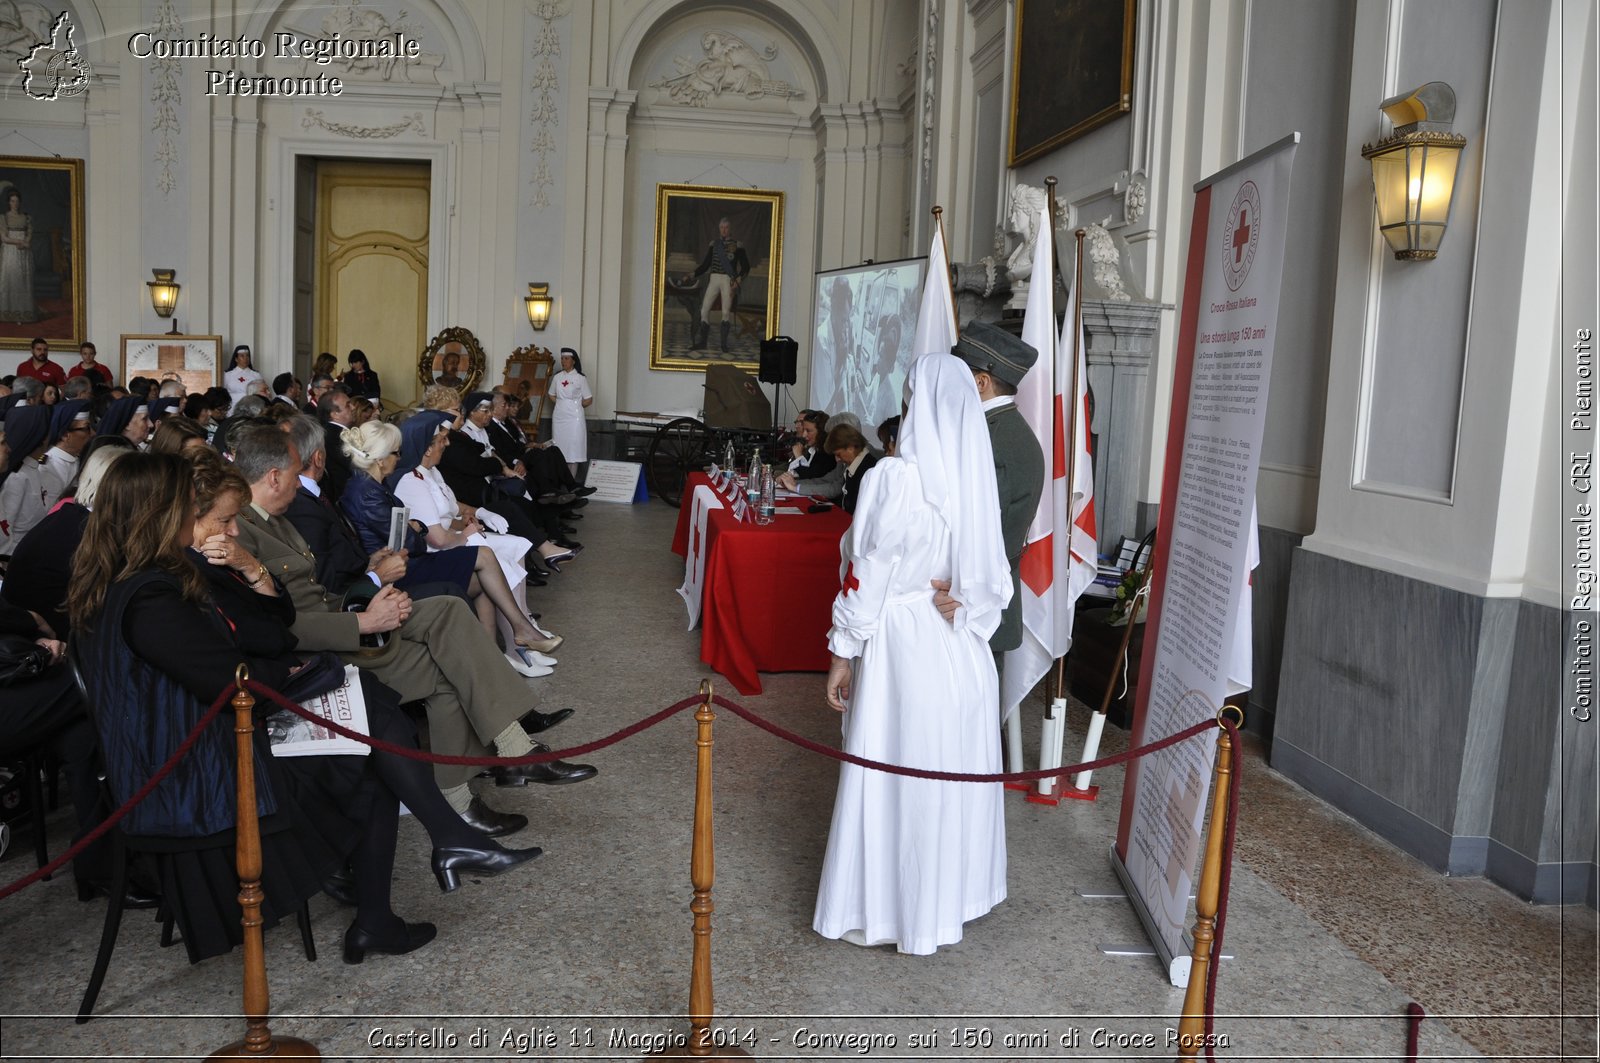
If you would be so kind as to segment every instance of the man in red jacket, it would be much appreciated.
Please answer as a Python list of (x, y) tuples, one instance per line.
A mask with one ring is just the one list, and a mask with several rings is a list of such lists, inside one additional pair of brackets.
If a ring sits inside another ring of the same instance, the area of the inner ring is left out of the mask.
[(113, 385), (113, 376), (108, 367), (96, 361), (96, 347), (92, 342), (86, 341), (80, 345), (80, 363), (72, 367), (67, 373), (68, 379), (88, 375), (93, 383), (109, 386)]
[(49, 359), (48, 355), (49, 351), (48, 342), (42, 338), (33, 338), (31, 345), (31, 358), (23, 363), (17, 371), (17, 376), (32, 377), (48, 384), (54, 384), (59, 388), (65, 385), (66, 375), (60, 366)]

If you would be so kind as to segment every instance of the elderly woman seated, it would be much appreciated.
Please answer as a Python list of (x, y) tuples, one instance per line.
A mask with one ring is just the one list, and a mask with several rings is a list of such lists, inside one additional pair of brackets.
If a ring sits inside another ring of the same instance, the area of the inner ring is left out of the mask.
[[(501, 620), (509, 630), (507, 659), (520, 673), (531, 676), (548, 675), (556, 660), (545, 655), (561, 643), (561, 638), (541, 635), (518, 603), (493, 550), (488, 545), (466, 544), (465, 537), (412, 519), (405, 532), (403, 548), (407, 551), (406, 575), (395, 584), (403, 589), (431, 582), (450, 582), (465, 589), (480, 620), (492, 639)], [(405, 504), (383, 483), (400, 462), (401, 431), (391, 424), (375, 420), (341, 433), (343, 449), (355, 471), (338, 503), (361, 538), (362, 547), (372, 554), (389, 546), (392, 512)]]
[[(192, 463), (174, 455), (129, 453), (117, 459), (100, 486), (76, 562), (68, 601), (106, 756), (107, 780), (120, 803), (167, 759), (218, 695), (233, 686), (240, 661), (264, 685), (283, 690), (301, 665), (289, 627), (294, 608), (262, 566), (237, 546), (234, 516), (249, 496), (248, 484), (208, 453), (197, 451)], [(321, 756), (272, 758), (264, 731), (257, 729), (255, 760), (262, 819), (264, 916), (269, 922), (298, 908), (347, 857), (354, 868), (355, 917), (344, 938), (344, 959), (359, 964), (368, 952), (405, 954), (435, 937), (434, 925), (402, 921), (389, 904), (401, 798), (434, 840), (432, 867), (443, 889), (453, 890), (462, 871), (496, 874), (533, 858), (540, 850), (505, 850), (451, 811), (424, 765), (376, 750), (368, 757)], [(241, 940), (233, 863), (232, 726), (221, 720), (205, 731), (179, 767), (122, 822), (125, 830), (168, 854), (161, 862), (162, 888), (196, 957), (222, 954)], [(362, 677), (371, 733), (392, 743), (416, 744), (392, 690)], [(263, 700), (257, 720), (275, 710)]]

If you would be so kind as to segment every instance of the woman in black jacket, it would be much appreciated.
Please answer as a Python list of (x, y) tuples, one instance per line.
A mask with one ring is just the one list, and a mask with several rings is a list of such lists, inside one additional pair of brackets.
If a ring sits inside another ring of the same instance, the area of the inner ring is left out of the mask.
[[(248, 563), (212, 534), (196, 542), (197, 468), (176, 455), (131, 454), (117, 460), (101, 485), (77, 560), (68, 601), (105, 747), (109, 783), (122, 800), (163, 762), (218, 694), (233, 685), (236, 665), (243, 659), (256, 681), (281, 690), (299, 665), (284, 618), (293, 607), (258, 562), (248, 576), (237, 570)], [(359, 964), (367, 952), (404, 953), (426, 944), (436, 933), (431, 923), (404, 923), (389, 906), (398, 813), (397, 790), (428, 808), (428, 794), (385, 769), (386, 756), (273, 758), (259, 729), (256, 758), (262, 819), (264, 916), (269, 922), (297, 909), (348, 856), (355, 870), (356, 918), (345, 935), (345, 960)], [(197, 957), (225, 952), (241, 939), (232, 871), (233, 780), (231, 724), (218, 720), (179, 766), (124, 823), (129, 832), (145, 835), (146, 846), (171, 850), (162, 864), (162, 883)], [(456, 819), (455, 827), (429, 813), (437, 847), (432, 859), (441, 884), (451, 889), (461, 869), (497, 872), (536, 856), (539, 850), (505, 851)], [(373, 735), (404, 742), (390, 691), (365, 683)], [(213, 523), (221, 498), (236, 508), (249, 491), (234, 473), (228, 487), (206, 487)], [(218, 486), (225, 480), (218, 465), (201, 473)], [(262, 700), (257, 719), (275, 710)]]

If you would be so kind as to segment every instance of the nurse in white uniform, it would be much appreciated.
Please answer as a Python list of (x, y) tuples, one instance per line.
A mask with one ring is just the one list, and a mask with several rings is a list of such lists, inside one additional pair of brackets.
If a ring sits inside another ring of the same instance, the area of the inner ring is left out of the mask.
[(552, 420), (552, 441), (565, 455), (570, 473), (576, 476), (577, 466), (587, 460), (587, 425), (584, 410), (593, 403), (593, 394), (575, 350), (571, 348), (562, 348), (560, 353), (561, 371), (552, 376), (549, 383), (549, 393), (554, 401)]

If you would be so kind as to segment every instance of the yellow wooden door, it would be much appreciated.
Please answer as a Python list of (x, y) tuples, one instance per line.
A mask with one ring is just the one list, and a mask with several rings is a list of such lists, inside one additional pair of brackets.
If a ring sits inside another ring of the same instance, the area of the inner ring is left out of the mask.
[(318, 297), (316, 323), (317, 350), (333, 353), (343, 366), (350, 349), (360, 348), (382, 380), (384, 398), (391, 403), (406, 404), (418, 394), (417, 361), (427, 341), (430, 169), (427, 163), (320, 160), (317, 167), (316, 272)]

